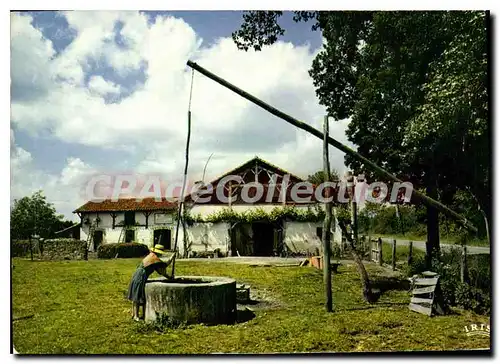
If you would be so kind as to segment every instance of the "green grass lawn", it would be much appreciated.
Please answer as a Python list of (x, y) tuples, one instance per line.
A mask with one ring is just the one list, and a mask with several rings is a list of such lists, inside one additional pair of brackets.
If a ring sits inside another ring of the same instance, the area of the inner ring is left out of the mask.
[[(453, 315), (431, 318), (408, 310), (409, 294), (406, 290), (393, 290), (385, 292), (376, 304), (368, 305), (361, 299), (360, 282), (354, 266), (340, 266), (338, 274), (333, 276), (333, 292), (335, 312), (326, 314), (324, 307), (322, 272), (311, 267), (250, 267), (242, 264), (214, 263), (207, 261), (177, 261), (176, 268), (177, 275), (208, 275), (233, 277), (239, 282), (251, 284), (251, 289), (275, 300), (275, 304), (255, 310), (255, 317), (251, 320), (233, 325), (206, 326), (196, 325), (160, 332), (144, 330), (144, 325), (130, 320), (130, 304), (124, 297), (131, 276), (139, 260), (134, 259), (45, 262), (14, 259), (12, 282), (13, 300), (13, 339), (15, 348), (19, 353), (48, 354), (104, 354), (135, 353), (139, 354), (234, 353), (314, 352), (431, 350), (451, 350), (489, 347), (489, 338), (465, 336), (464, 326), (476, 323), (488, 323), (490, 318), (459, 310)], [(367, 266), (372, 277), (379, 276), (382, 269), (371, 264)]]
[[(392, 264), (392, 243), (382, 242), (382, 259), (384, 263), (388, 264)], [(409, 246), (400, 245), (396, 244), (396, 262), (401, 261), (407, 261), (409, 253)], [(423, 250), (417, 249), (414, 246), (412, 252), (413, 257), (419, 256), (424, 257), (425, 253)]]

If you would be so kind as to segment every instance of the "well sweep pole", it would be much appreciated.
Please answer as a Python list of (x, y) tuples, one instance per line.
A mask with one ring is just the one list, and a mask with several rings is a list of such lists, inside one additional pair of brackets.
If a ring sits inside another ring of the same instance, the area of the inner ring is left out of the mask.
[[(202, 74), (257, 105), (274, 115), (303, 130), (308, 132), (321, 139), (325, 138), (322, 132), (305, 123), (298, 120), (266, 103), (245, 91), (235, 86), (205, 69), (194, 62), (188, 60), (187, 65)], [(399, 179), (362, 155), (329, 136), (327, 136), (328, 143), (347, 154), (362, 162), (369, 168), (383, 176), (395, 182), (404, 182)], [(419, 191), (413, 189), (413, 193), (417, 196), (427, 205), (433, 206), (443, 213), (453, 218), (463, 226), (476, 234), (477, 228), (473, 225), (464, 217), (457, 213), (438, 201), (431, 198)]]

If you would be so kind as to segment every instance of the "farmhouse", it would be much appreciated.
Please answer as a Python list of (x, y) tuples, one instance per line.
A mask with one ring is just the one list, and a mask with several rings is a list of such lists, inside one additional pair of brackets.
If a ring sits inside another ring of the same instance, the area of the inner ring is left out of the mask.
[(139, 201), (135, 198), (124, 198), (116, 201), (106, 200), (98, 202), (90, 201), (73, 211), (81, 217), (81, 238), (90, 242), (89, 251), (96, 251), (101, 244), (112, 243), (135, 242), (151, 246), (155, 243), (163, 245), (167, 250), (172, 248), (172, 234), (177, 212), (177, 203), (164, 198), (157, 202), (154, 198), (145, 198)]
[[(294, 253), (299, 254), (314, 253), (322, 250), (321, 242), (323, 219), (323, 205), (317, 202), (314, 193), (307, 198), (306, 181), (262, 159), (255, 157), (238, 167), (222, 175), (210, 183), (198, 186), (198, 190), (185, 197), (185, 226), (180, 228), (178, 240), (178, 249), (181, 255), (193, 255), (197, 252), (219, 250), (223, 255), (234, 256), (241, 255), (268, 256)], [(161, 244), (168, 249), (173, 249), (178, 205), (175, 201), (162, 198), (161, 202), (149, 197), (139, 201), (133, 197), (116, 201), (88, 202), (74, 211), (81, 217), (82, 238), (87, 239), (89, 234), (93, 235), (91, 250), (96, 250), (100, 244), (123, 242), (136, 242), (148, 245)], [(342, 236), (335, 219), (332, 225), (332, 241), (339, 244)]]

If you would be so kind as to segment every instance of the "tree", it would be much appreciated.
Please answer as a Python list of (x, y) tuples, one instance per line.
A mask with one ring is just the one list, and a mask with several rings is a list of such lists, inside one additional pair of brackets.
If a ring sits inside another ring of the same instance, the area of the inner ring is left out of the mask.
[(31, 196), (27, 196), (14, 201), (11, 211), (11, 239), (28, 239), (34, 235), (38, 235), (43, 238), (49, 238), (55, 232), (69, 223), (63, 221), (63, 215), (58, 215), (52, 204), (48, 202), (42, 191), (37, 191)]
[[(307, 177), (307, 181), (315, 185), (319, 185), (325, 182), (324, 174), (324, 170), (320, 170)], [(330, 180), (333, 181), (339, 181), (339, 175), (337, 171), (331, 169), (330, 174)]]
[[(321, 104), (325, 105), (329, 115), (337, 119), (351, 118), (346, 132), (349, 140), (358, 146), (358, 152), (400, 177), (410, 181), (418, 188), (424, 188), (431, 198), (440, 197), (449, 203), (457, 189), (474, 188), (478, 200), (482, 201), (487, 217), (491, 212), (488, 206), (490, 185), (488, 156), (490, 149), (486, 124), (487, 107), (486, 76), (486, 36), (487, 12), (295, 12), (294, 21), (313, 20), (312, 30), (321, 29), (326, 42), (314, 60), (310, 72)], [(273, 44), (284, 32), (277, 22), (282, 12), (245, 12), (243, 26), (232, 35), (239, 49), (259, 49), (264, 45)], [(436, 209), (429, 206), (427, 210), (427, 258), (430, 263), (433, 252), (439, 249), (439, 217)], [(357, 173), (365, 173), (368, 179), (377, 177), (356, 160), (346, 155), (346, 164)], [(433, 129), (424, 122), (432, 116)], [(430, 131), (420, 135), (422, 128)], [(480, 153), (470, 153), (475, 147)], [(458, 102), (454, 97), (461, 92)]]

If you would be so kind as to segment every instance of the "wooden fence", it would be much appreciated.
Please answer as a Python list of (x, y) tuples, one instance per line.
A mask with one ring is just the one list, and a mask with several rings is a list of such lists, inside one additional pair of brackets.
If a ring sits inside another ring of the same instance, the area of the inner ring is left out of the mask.
[[(363, 235), (361, 239), (363, 243), (367, 241), (369, 257), (370, 261), (374, 262), (381, 266), (384, 264), (383, 253), (383, 243), (381, 237), (375, 238), (368, 236), (368, 240)], [(396, 239), (393, 239), (391, 245), (391, 259), (387, 264), (394, 270), (396, 270), (397, 256), (397, 243)], [(413, 243), (414, 242), (410, 241), (408, 247), (409, 247), (407, 259), (409, 265), (413, 260)]]

